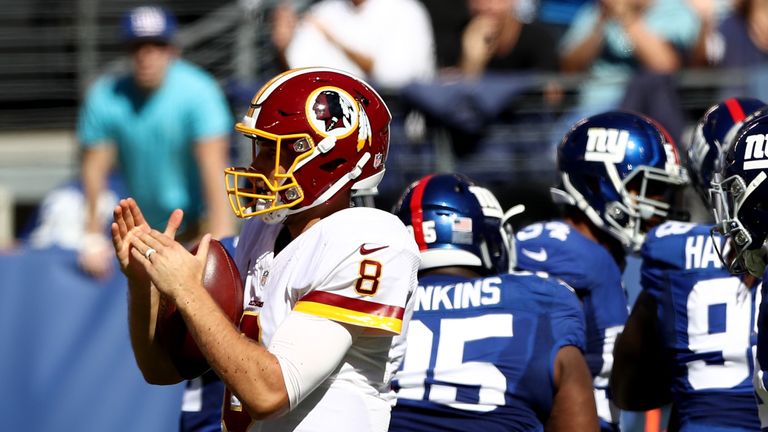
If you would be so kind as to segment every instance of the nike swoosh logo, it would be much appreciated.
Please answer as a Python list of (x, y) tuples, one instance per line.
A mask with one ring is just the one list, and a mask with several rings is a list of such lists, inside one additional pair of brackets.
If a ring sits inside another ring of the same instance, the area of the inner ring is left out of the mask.
[(522, 254), (534, 260), (539, 262), (543, 262), (547, 260), (548, 256), (546, 251), (543, 247), (538, 251), (533, 251), (526, 249), (521, 249)]
[(366, 255), (386, 248), (390, 246), (387, 245), (379, 247), (369, 248), (371, 249), (367, 248), (365, 243), (361, 245), (359, 249), (359, 253), (362, 255)]

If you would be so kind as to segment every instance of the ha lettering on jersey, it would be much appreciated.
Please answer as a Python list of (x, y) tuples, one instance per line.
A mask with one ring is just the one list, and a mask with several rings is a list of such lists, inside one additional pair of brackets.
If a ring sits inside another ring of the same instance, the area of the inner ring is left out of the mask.
[[(685, 246), (685, 257), (686, 261), (685, 266), (686, 270), (692, 269), (721, 268), (722, 264), (718, 254), (714, 241), (721, 241), (722, 238), (703, 235), (687, 236)], [(718, 247), (722, 248), (722, 244)]]
[(767, 134), (754, 134), (746, 137), (746, 147), (744, 155), (744, 161), (743, 170), (752, 170), (768, 168), (768, 157), (766, 154), (766, 141), (768, 137)]
[(585, 155), (585, 160), (588, 161), (600, 162), (619, 163), (624, 159), (630, 136), (629, 131), (616, 129), (604, 128), (589, 128), (587, 131), (587, 141)]

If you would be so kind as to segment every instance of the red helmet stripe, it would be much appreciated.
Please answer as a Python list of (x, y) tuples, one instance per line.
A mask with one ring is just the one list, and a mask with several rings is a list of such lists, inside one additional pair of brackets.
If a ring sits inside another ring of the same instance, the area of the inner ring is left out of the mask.
[(422, 178), (414, 188), (409, 205), (411, 213), (411, 225), (413, 228), (415, 239), (420, 251), (426, 250), (427, 246), (424, 239), (423, 224), (423, 212), (422, 201), (425, 189), (429, 181), (434, 175), (429, 175)]
[(744, 112), (737, 99), (733, 98), (730, 98), (725, 101), (725, 104), (735, 124), (736, 123), (742, 121), (746, 117)]

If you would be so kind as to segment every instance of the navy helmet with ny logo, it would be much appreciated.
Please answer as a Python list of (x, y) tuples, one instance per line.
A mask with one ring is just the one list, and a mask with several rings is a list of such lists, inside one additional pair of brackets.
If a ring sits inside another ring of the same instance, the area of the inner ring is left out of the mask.
[(580, 120), (567, 132), (558, 148), (558, 169), (561, 177), (559, 186), (552, 189), (552, 196), (555, 203), (576, 206), (598, 227), (606, 231), (633, 252), (641, 247), (648, 224), (642, 221), (667, 218), (670, 208), (669, 200), (674, 186), (684, 185), (687, 181), (685, 170), (681, 167), (674, 143), (663, 127), (653, 120), (640, 114), (624, 111), (609, 111)]
[(764, 244), (768, 233), (768, 114), (745, 123), (736, 133), (732, 147), (725, 156), (722, 171), (714, 176), (711, 192), (711, 201), (716, 221), (716, 230), (727, 238), (730, 250), (722, 256), (724, 263), (732, 273), (748, 272), (760, 278), (764, 272), (767, 258)]
[(686, 152), (688, 173), (691, 178), (693, 186), (705, 203), (709, 203), (709, 191), (713, 175), (720, 171), (723, 157), (730, 148), (736, 131), (744, 124), (759, 116), (765, 115), (768, 111), (768, 107), (760, 100), (753, 98), (729, 98), (710, 107), (699, 120), (692, 136)]

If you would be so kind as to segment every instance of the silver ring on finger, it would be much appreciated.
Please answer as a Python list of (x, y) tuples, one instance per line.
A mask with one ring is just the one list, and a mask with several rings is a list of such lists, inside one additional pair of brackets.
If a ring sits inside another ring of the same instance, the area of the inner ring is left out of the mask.
[(157, 252), (156, 249), (152, 248), (149, 248), (144, 254), (145, 258), (149, 260), (152, 254), (156, 253)]

